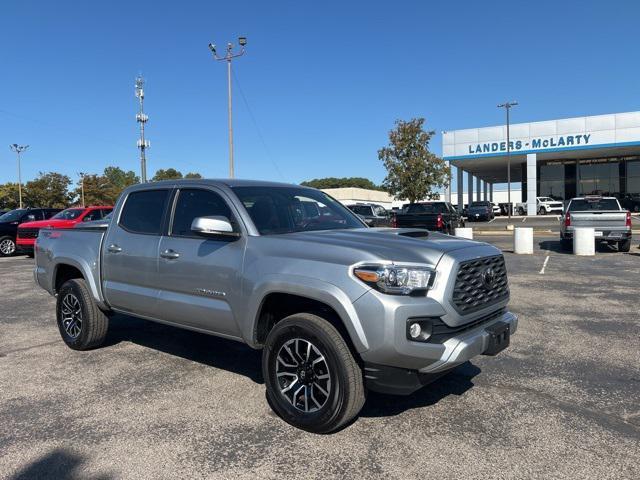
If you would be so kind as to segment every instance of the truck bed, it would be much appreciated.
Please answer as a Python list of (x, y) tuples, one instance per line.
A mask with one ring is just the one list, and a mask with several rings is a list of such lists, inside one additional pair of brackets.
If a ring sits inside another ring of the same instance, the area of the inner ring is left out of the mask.
[(35, 281), (52, 295), (55, 289), (51, 279), (56, 277), (45, 274), (54, 270), (58, 264), (63, 263), (74, 266), (83, 272), (90, 272), (88, 280), (93, 291), (99, 293), (102, 301), (100, 262), (101, 247), (106, 233), (106, 228), (76, 228), (72, 229), (42, 229), (36, 241), (35, 254)]

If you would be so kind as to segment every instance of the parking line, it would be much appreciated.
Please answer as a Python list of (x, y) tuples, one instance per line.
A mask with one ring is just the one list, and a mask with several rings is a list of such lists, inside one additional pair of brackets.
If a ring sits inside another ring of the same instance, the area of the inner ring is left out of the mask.
[(543, 274), (545, 273), (545, 269), (549, 260), (549, 255), (546, 256), (548, 257), (546, 257), (542, 267), (539, 273), (539, 274)]
[(528, 218), (525, 216), (522, 221), (523, 224), (526, 220)]

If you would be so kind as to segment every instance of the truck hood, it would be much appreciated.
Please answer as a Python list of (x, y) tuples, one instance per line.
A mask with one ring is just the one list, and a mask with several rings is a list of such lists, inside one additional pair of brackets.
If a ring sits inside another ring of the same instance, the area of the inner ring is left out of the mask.
[(390, 261), (400, 263), (423, 263), (430, 264), (435, 266), (443, 254), (455, 250), (476, 246), (481, 243), (421, 229), (409, 228), (364, 228), (360, 229), (350, 229), (295, 233), (278, 236), (280, 241), (292, 242), (287, 251), (294, 254), (300, 251), (300, 255), (309, 258), (317, 255), (327, 261), (333, 261), (339, 263), (351, 264), (362, 261)]
[(45, 220), (29, 222), (22, 223), (19, 228), (43, 228), (47, 227), (56, 228), (71, 228), (78, 222), (74, 220), (58, 220), (48, 219), (50, 220)]

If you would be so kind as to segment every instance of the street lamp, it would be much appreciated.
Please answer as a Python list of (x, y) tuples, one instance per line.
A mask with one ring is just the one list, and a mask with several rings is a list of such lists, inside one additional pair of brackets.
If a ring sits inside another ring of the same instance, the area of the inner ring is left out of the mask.
[(229, 170), (230, 178), (234, 178), (234, 165), (233, 142), (232, 111), (232, 96), (231, 73), (231, 63), (232, 59), (242, 56), (245, 52), (245, 47), (247, 43), (246, 37), (239, 37), (238, 42), (240, 46), (240, 51), (237, 53), (233, 53), (234, 44), (230, 43), (227, 44), (226, 53), (224, 56), (219, 56), (215, 45), (209, 42), (209, 48), (213, 55), (214, 59), (220, 61), (224, 60), (227, 61), (228, 85), (228, 113), (229, 135)]
[(17, 154), (18, 183), (19, 193), (19, 208), (22, 209), (23, 207), (22, 197), (21, 180), (21, 153), (27, 149), (30, 145), (24, 145), (12, 144), (8, 147)]
[(498, 108), (505, 108), (506, 114), (507, 140), (507, 162), (508, 204), (508, 221), (511, 221), (512, 208), (511, 199), (511, 170), (510, 147), (510, 109), (514, 106), (518, 105), (518, 101), (509, 101), (498, 105)]
[(81, 183), (81, 202), (83, 209), (85, 206), (85, 199), (84, 186), (84, 182), (85, 174), (82, 172), (78, 172), (79, 177), (80, 175)]

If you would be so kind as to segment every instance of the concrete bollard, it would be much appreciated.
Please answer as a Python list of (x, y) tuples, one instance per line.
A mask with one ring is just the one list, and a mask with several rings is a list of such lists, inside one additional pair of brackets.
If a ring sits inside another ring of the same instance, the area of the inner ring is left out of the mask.
[(587, 256), (591, 256), (595, 255), (595, 228), (585, 228), (574, 228), (573, 233), (573, 251), (575, 255)]
[(469, 227), (457, 227), (459, 228), (455, 228), (455, 236), (458, 237), (468, 239), (473, 239), (473, 229)]
[(519, 227), (514, 229), (514, 252), (517, 254), (533, 254), (533, 228), (529, 227)]

